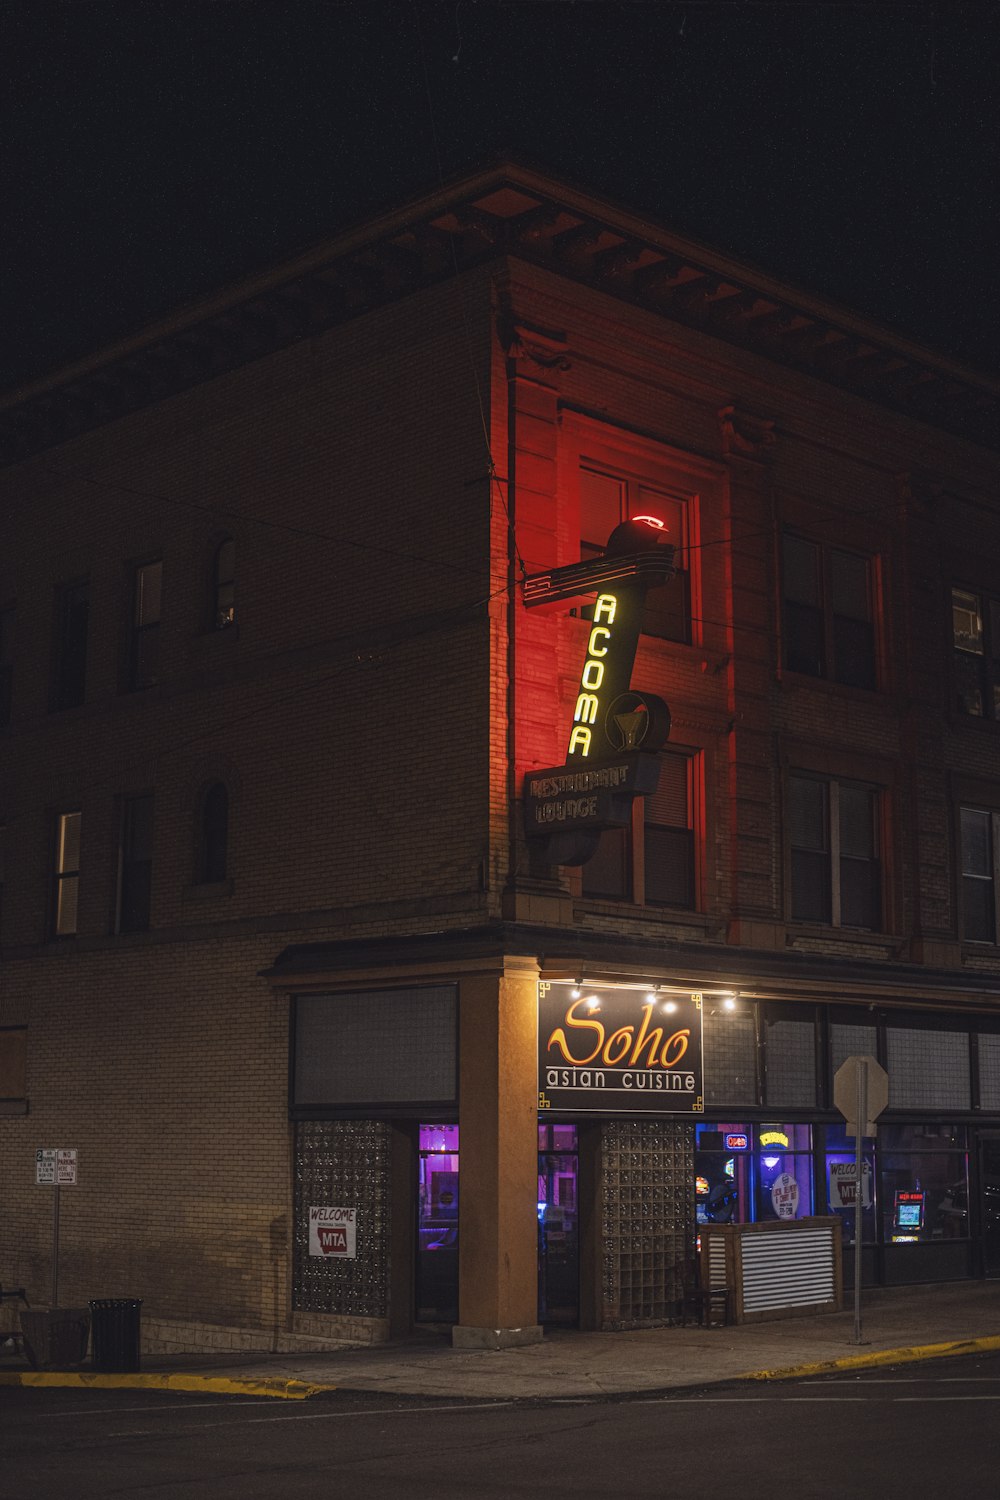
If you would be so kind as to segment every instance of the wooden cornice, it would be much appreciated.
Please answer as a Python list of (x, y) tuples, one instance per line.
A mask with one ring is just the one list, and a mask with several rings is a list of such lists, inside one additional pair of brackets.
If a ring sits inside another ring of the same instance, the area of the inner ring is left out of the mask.
[(506, 163), (458, 181), (398, 211), (380, 216), (278, 268), (182, 310), (171, 319), (0, 401), (0, 463), (12, 462), (409, 294), (500, 257), (515, 257), (882, 405), (994, 449), (1000, 448), (1000, 383), (837, 307), (524, 167)]

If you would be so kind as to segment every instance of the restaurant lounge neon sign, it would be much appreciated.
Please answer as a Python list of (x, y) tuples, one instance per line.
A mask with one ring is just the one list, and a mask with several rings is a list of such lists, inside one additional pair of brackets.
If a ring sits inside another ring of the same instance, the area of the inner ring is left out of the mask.
[(596, 724), (602, 699), (598, 695), (604, 684), (607, 666), (606, 660), (613, 638), (611, 627), (617, 616), (618, 600), (614, 594), (602, 593), (597, 600), (594, 612), (594, 624), (588, 640), (587, 655), (581, 677), (581, 683), (574, 713), (574, 722), (567, 755), (578, 754), (583, 757), (590, 756), (593, 740), (592, 726)]
[(545, 858), (552, 864), (581, 865), (594, 855), (601, 830), (627, 825), (634, 797), (655, 791), (660, 769), (654, 752), (669, 735), (670, 714), (662, 698), (631, 690), (631, 677), (641, 626), (642, 609), (649, 585), (662, 582), (674, 572), (674, 549), (658, 541), (658, 529), (648, 520), (635, 519), (616, 527), (602, 556), (526, 580), (526, 603), (549, 603), (596, 592), (564, 766), (527, 773), (524, 788), (525, 833), (530, 839), (546, 840)]

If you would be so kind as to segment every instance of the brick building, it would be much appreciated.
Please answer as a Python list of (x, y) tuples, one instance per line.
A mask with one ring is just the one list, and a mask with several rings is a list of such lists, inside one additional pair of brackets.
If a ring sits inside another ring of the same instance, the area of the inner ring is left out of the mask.
[[(1000, 843), (1000, 506), (997, 501), (999, 384), (661, 227), (512, 164), (449, 185), (6, 400), (0, 413), (4, 497), (0, 559), (0, 818), (5, 876), (0, 924), (0, 1277), (44, 1302), (50, 1280), (51, 1190), (34, 1182), (37, 1149), (76, 1148), (80, 1180), (61, 1194), (61, 1301), (138, 1295), (150, 1345), (285, 1348), (451, 1323), (456, 1344), (531, 1340), (545, 1323), (614, 1328), (669, 1321), (700, 1225), (834, 1214), (855, 1233), (843, 1172), (854, 1151), (832, 1099), (832, 1075), (848, 1055), (874, 1054), (890, 1073), (890, 1104), (865, 1152), (864, 1276), (873, 1282), (938, 1281), (1000, 1272)], [(574, 724), (601, 726), (580, 695), (601, 679), (616, 577), (642, 604), (628, 721), (669, 704), (670, 738), (608, 746), (614, 765), (656, 764), (644, 794), (568, 749)], [(642, 516), (650, 541), (611, 567), (611, 533)]]

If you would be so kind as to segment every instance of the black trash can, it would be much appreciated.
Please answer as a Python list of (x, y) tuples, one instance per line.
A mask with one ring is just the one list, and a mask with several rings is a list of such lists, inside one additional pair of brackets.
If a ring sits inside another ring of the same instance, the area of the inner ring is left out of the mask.
[(105, 1299), (90, 1300), (91, 1322), (91, 1363), (95, 1370), (110, 1373), (125, 1373), (139, 1371), (141, 1362), (140, 1347), (140, 1333), (141, 1299)]

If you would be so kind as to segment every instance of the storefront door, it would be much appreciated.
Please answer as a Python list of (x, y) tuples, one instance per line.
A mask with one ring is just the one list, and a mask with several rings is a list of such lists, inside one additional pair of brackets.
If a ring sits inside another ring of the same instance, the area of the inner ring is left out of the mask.
[(419, 1127), (417, 1229), (415, 1289), (415, 1322), (454, 1323), (458, 1317), (459, 1153), (459, 1127), (453, 1124), (423, 1125)]
[(579, 1325), (579, 1232), (577, 1135), (575, 1125), (540, 1125), (539, 1130), (538, 1188), (539, 1254), (539, 1323), (575, 1327)]
[(982, 1232), (984, 1271), (986, 1276), (1000, 1276), (1000, 1135), (991, 1136), (981, 1135), (979, 1142), (980, 1217)]

